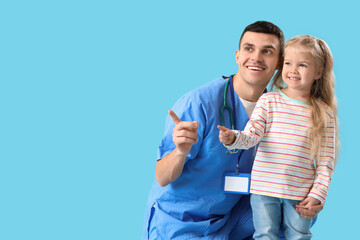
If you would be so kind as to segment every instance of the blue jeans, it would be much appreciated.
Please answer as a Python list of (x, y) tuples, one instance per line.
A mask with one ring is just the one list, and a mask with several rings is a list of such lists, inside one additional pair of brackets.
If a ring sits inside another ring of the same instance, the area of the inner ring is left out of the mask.
[(312, 224), (312, 219), (308, 219), (301, 217), (299, 213), (295, 209), (295, 205), (299, 203), (300, 201), (279, 198), (260, 195), (255, 194), (251, 194), (251, 200), (250, 200), (253, 213), (253, 219), (255, 231), (253, 238), (257, 240), (275, 240), (279, 239), (279, 227), (283, 218), (284, 231), (286, 239), (291, 240), (300, 240), (311, 239), (310, 228)]

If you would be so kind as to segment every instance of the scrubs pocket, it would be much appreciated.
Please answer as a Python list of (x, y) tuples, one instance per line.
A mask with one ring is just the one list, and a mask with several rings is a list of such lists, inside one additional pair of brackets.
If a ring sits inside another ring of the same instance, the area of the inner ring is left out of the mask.
[(148, 234), (148, 239), (154, 240), (158, 238), (156, 226), (155, 221), (155, 212), (156, 206), (155, 204), (151, 207), (150, 212), (150, 214), (148, 222), (148, 226), (147, 230)]

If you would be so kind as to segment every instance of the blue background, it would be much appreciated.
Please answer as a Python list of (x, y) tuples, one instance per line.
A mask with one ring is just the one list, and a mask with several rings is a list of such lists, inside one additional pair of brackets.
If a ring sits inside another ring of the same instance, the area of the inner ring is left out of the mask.
[(181, 95), (220, 76), (236, 73), (235, 53), (241, 33), (245, 26), (257, 20), (267, 20), (275, 23), (284, 31), (286, 39), (301, 34), (309, 34), (324, 39), (329, 45), (335, 58), (336, 89), (339, 105), (340, 132), (342, 149), (326, 204), (313, 231), (314, 239), (351, 239), (358, 234), (358, 179), (360, 163), (357, 153), (359, 128), (351, 124), (359, 118), (357, 99), (360, 84), (358, 70), (359, 42), (359, 5), (353, 1), (299, 1), (292, 3), (281, 1), (228, 1), (220, 4), (215, 1), (132, 1), (128, 3), (121, 1), (15, 1), (0, 2), (0, 215), (0, 239), (140, 239), (146, 201), (154, 176), (157, 148), (162, 136), (167, 111)]

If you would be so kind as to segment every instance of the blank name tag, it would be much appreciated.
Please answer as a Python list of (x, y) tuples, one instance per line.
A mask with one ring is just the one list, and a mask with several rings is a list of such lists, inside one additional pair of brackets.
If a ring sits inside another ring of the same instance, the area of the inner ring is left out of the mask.
[(251, 175), (246, 173), (240, 173), (237, 175), (234, 173), (230, 172), (226, 172), (224, 175), (224, 192), (230, 193), (241, 194), (249, 194), (250, 185), (250, 181)]

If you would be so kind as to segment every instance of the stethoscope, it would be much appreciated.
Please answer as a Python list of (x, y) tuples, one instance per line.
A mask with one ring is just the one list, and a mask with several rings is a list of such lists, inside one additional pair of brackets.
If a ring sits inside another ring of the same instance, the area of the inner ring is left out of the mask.
[[(233, 130), (235, 129), (236, 115), (235, 113), (234, 115), (233, 109), (228, 105), (227, 100), (227, 94), (230, 87), (230, 93), (231, 97), (232, 107), (235, 108), (234, 88), (233, 87), (233, 75), (231, 75), (226, 83), (224, 91), (224, 102), (222, 107), (221, 108), (221, 118), (222, 126), (225, 126), (224, 111), (226, 110), (229, 112), (231, 129)], [(243, 153), (243, 151), (239, 149), (236, 150), (228, 150), (227, 149), (226, 154), (235, 154), (239, 153), (236, 166), (235, 174), (239, 175), (239, 165), (240, 159)]]
[[(232, 80), (233, 76), (231, 75), (226, 83), (224, 91), (224, 103), (221, 109), (221, 116), (222, 126), (225, 126), (224, 114), (224, 110), (228, 110), (230, 118), (231, 129), (233, 130), (235, 129), (234, 124), (234, 115), (232, 109), (227, 103), (227, 95), (229, 87), (229, 85), (232, 90), (233, 88)], [(232, 93), (231, 98), (233, 106), (235, 105), (234, 101), (233, 100), (233, 90)]]

